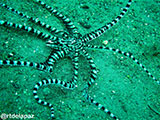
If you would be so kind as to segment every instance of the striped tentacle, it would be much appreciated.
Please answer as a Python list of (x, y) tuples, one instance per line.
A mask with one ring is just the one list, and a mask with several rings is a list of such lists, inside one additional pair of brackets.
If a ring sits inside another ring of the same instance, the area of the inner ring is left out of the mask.
[(81, 34), (79, 33), (78, 33), (77, 29), (73, 23), (74, 22), (70, 22), (72, 21), (64, 15), (62, 13), (58, 12), (58, 10), (48, 5), (42, 1), (40, 0), (34, 0), (39, 3), (50, 12), (56, 16), (58, 18), (63, 21), (63, 22), (69, 30), (69, 32), (71, 32), (73, 34)]
[[(72, 61), (73, 61), (73, 66), (74, 66), (74, 75), (71, 81), (70, 82), (64, 82), (64, 81), (61, 81), (57, 79), (45, 79), (37, 83), (36, 85), (34, 86), (34, 89), (33, 89), (33, 94), (36, 101), (40, 104), (42, 104), (42, 105), (47, 106), (51, 109), (51, 117), (52, 119), (55, 119), (55, 116), (54, 116), (54, 109), (52, 104), (40, 99), (39, 96), (37, 95), (37, 92), (40, 87), (45, 86), (45, 85), (54, 84), (54, 85), (57, 85), (67, 89), (71, 89), (71, 90), (74, 89), (75, 87), (77, 87), (76, 83), (77, 83), (77, 77), (78, 77), (78, 53), (76, 52), (73, 58), (72, 58)], [(63, 54), (63, 58), (65, 54), (64, 53), (60, 53), (60, 51), (58, 51), (56, 54), (57, 54), (57, 56), (55, 56), (57, 58), (57, 61), (60, 57), (62, 57), (62, 54)], [(61, 56), (60, 55), (61, 54)], [(62, 52), (62, 51), (61, 51)], [(58, 55), (59, 55), (59, 56)], [(54, 60), (55, 60), (55, 59)]]
[(45, 79), (39, 82), (34, 86), (33, 93), (35, 100), (40, 104), (45, 105), (43, 106), (48, 106), (51, 110), (51, 118), (54, 119), (55, 119), (54, 113), (54, 109), (52, 104), (40, 99), (37, 93), (38, 89), (43, 86), (52, 84), (60, 86), (67, 89), (73, 89), (75, 87), (74, 84), (66, 83), (68, 82), (61, 81), (57, 79)]
[(160, 86), (160, 81), (158, 81), (158, 79), (153, 76), (149, 71), (143, 64), (139, 62), (140, 61), (136, 59), (131, 53), (120, 51), (119, 49), (115, 49), (110, 47), (100, 46), (88, 45), (85, 47), (96, 49), (104, 49), (118, 53), (130, 58), (137, 64), (146, 72), (148, 76), (152, 78), (153, 80), (157, 82), (157, 84), (159, 84)]
[[(64, 58), (67, 54), (68, 52), (62, 49), (63, 50), (57, 50), (56, 52), (52, 52), (48, 58), (46, 62), (49, 66), (53, 66), (57, 60), (58, 61), (60, 59)], [(76, 52), (72, 59), (72, 61), (74, 68), (74, 74), (72, 80), (71, 79), (70, 83), (75, 85), (77, 88), (76, 82), (77, 84), (78, 74), (78, 52)]]
[(91, 69), (91, 73), (89, 82), (87, 84), (86, 88), (90, 88), (88, 87), (92, 86), (90, 85), (94, 83), (97, 77), (97, 70), (92, 58), (90, 56), (86, 51), (87, 50), (84, 50), (82, 51), (84, 56), (87, 60), (89, 64)]
[(78, 58), (78, 52), (76, 52), (73, 57), (72, 60), (72, 61), (74, 72), (72, 80), (71, 79), (70, 83), (75, 85), (76, 88), (77, 86), (76, 82), (77, 84), (78, 75), (78, 60), (79, 56)]
[(109, 115), (111, 117), (116, 120), (119, 120), (113, 113), (112, 114), (110, 110), (109, 110), (103, 105), (96, 101), (89, 95), (88, 96), (88, 92), (85, 90), (84, 89), (83, 95), (85, 98), (86, 99), (91, 103), (97, 106), (98, 108), (99, 109), (103, 111)]
[(67, 89), (71, 89), (71, 90), (75, 88), (76, 86), (77, 88), (76, 81), (77, 83), (78, 69), (78, 53), (76, 53), (72, 59), (73, 60), (74, 70), (74, 75), (72, 79), (72, 81), (68, 82), (61, 81), (56, 79), (46, 79), (41, 81), (36, 84), (33, 91), (34, 97), (38, 103), (44, 105), (44, 106), (48, 106), (51, 110), (51, 118), (54, 119), (55, 119), (54, 114), (54, 110), (53, 105), (45, 101), (41, 100), (37, 94), (37, 89), (38, 91), (39, 87), (49, 84), (55, 84)]
[(97, 72), (96, 67), (92, 59), (89, 55), (85, 50), (83, 50), (83, 54), (85, 58), (86, 58), (90, 65), (91, 70), (91, 74), (89, 82), (88, 82), (83, 91), (83, 95), (85, 98), (86, 99), (91, 103), (97, 106), (98, 108), (99, 109), (110, 115), (113, 119), (118, 120), (118, 118), (106, 108), (102, 105), (93, 99), (88, 93), (88, 89), (95, 81), (97, 77)]
[(41, 21), (37, 18), (31, 17), (27, 15), (22, 12), (18, 11), (15, 9), (11, 7), (10, 7), (7, 5), (3, 3), (0, 3), (0, 7), (1, 6), (12, 12), (17, 14), (23, 17), (28, 19), (33, 22), (36, 23), (45, 28), (51, 32), (55, 34), (57, 34), (61, 32), (62, 32), (64, 31), (60, 31), (53, 27), (48, 24), (45, 23)]
[(51, 72), (53, 71), (53, 68), (51, 66), (47, 66), (41, 63), (30, 62), (28, 61), (23, 61), (9, 60), (0, 60), (0, 66), (6, 65), (7, 66), (22, 66), (31, 67), (41, 70)]
[(95, 39), (100, 36), (115, 25), (118, 21), (119, 23), (119, 21), (123, 16), (124, 18), (124, 16), (127, 12), (132, 2), (132, 0), (129, 0), (126, 6), (127, 7), (124, 7), (121, 13), (119, 13), (121, 14), (117, 16), (116, 19), (112, 20), (112, 22), (108, 23), (100, 28), (90, 33), (86, 34), (83, 38), (85, 42), (90, 41), (94, 39)]
[(65, 57), (68, 52), (69, 51), (65, 50), (61, 49), (62, 50), (57, 50), (56, 52), (52, 51), (52, 53), (51, 53), (46, 61), (46, 62), (49, 66), (53, 66), (56, 61), (60, 59)]
[(36, 35), (40, 38), (45, 39), (43, 40), (47, 40), (51, 39), (52, 41), (56, 41), (60, 38), (47, 34), (46, 34), (41, 31), (31, 27), (24, 25), (14, 23), (7, 21), (0, 20), (0, 25), (2, 25), (8, 27), (12, 27), (18, 29), (22, 29), (30, 33), (34, 33)]

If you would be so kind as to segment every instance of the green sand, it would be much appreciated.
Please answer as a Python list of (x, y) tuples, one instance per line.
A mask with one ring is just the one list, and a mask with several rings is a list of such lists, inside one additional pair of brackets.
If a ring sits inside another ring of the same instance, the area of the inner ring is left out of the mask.
[[(96, 65), (99, 70), (98, 77), (95, 84), (90, 88), (90, 94), (95, 97), (96, 100), (104, 105), (122, 120), (160, 120), (160, 115), (156, 114), (153, 110), (160, 112), (160, 88), (142, 69), (131, 60), (125, 57), (109, 51), (101, 50), (88, 50), (89, 53), (93, 58)], [(130, 9), (126, 16), (115, 26), (111, 30), (107, 31), (104, 35), (92, 41), (92, 44), (101, 45), (104, 40), (108, 40), (107, 46), (119, 49), (123, 51), (130, 52), (148, 68), (155, 77), (160, 78), (160, 14), (160, 2), (156, 0), (137, 1), (132, 4)], [(33, 114), (35, 120), (45, 120), (50, 119), (50, 109), (38, 104), (34, 99), (32, 92), (34, 85), (41, 80), (48, 77), (58, 78), (61, 80), (70, 80), (72, 77), (72, 67), (71, 60), (65, 58), (56, 64), (53, 74), (48, 73), (30, 68), (22, 67), (8, 67), (4, 66), (0, 68), (0, 113), (13, 114)], [(59, 88), (59, 87), (51, 85), (47, 87), (44, 87), (38, 91), (40, 97), (51, 103), (54, 103), (56, 120), (113, 120), (107, 115), (103, 111), (97, 110), (96, 106), (89, 104), (82, 96), (81, 91), (89, 78), (89, 66), (84, 58), (80, 56), (79, 65), (79, 70), (78, 87), (72, 91)], [(125, 6), (127, 0), (101, 0), (43, 0), (50, 5), (56, 7), (71, 19), (79, 29), (80, 33), (84, 35), (84, 34), (96, 29), (115, 18), (120, 12), (121, 8)], [(26, 32), (0, 26), (0, 59), (25, 60), (36, 62), (42, 62), (46, 60), (50, 53), (51, 49), (45, 46), (45, 42), (32, 34)], [(24, 1), (20, 0), (0, 0), (4, 3), (31, 16), (39, 17), (39, 19), (59, 29), (66, 29), (59, 20), (53, 16), (45, 9), (31, 0)], [(26, 19), (12, 13), (4, 8), (0, 7), (1, 12), (0, 19), (32, 26), (47, 33), (44, 29), (35, 24), (30, 22)], [(13, 58), (8, 54), (13, 53)]]

